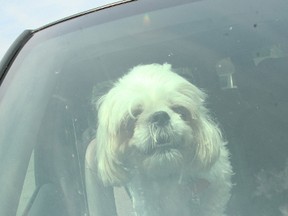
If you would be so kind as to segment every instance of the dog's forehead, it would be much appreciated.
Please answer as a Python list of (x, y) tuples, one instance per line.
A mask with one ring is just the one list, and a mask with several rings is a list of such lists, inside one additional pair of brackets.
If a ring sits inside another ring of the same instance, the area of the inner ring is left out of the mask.
[(176, 73), (170, 70), (172, 68), (168, 67), (159, 65), (150, 65), (146, 66), (141, 66), (137, 67), (119, 79), (114, 88), (112, 92), (114, 96), (115, 102), (120, 103), (125, 106), (136, 108), (140, 106), (144, 107), (149, 107), (157, 105), (169, 105), (174, 104), (187, 105), (187, 106), (194, 103), (199, 104), (203, 100), (205, 95), (196, 87), (188, 81)]
[(158, 83), (154, 85), (139, 84), (135, 83), (134, 82), (134, 86), (130, 86), (126, 91), (126, 96), (131, 98), (129, 99), (132, 100), (137, 100), (148, 105), (151, 104), (157, 104), (164, 103), (171, 100), (176, 97), (179, 96), (179, 92), (177, 90), (176, 86)]
[(137, 89), (141, 91), (145, 90), (145, 91), (149, 90), (149, 92), (156, 91), (156, 92), (167, 91), (174, 89), (180, 84), (179, 81), (174, 80), (173, 82), (173, 79), (168, 80), (152, 78), (148, 77), (139, 77), (138, 79), (126, 80), (130, 82), (125, 83), (125, 85), (129, 90), (131, 87), (133, 88), (137, 90)]
[(121, 89), (122, 89), (130, 93), (139, 94), (141, 93), (151, 97), (156, 97), (161, 96), (164, 94), (172, 93), (176, 91), (185, 81), (182, 79), (177, 75), (173, 73), (161, 73), (159, 74), (157, 73), (153, 74), (147, 73), (140, 72), (142, 73), (136, 73), (128, 74), (119, 84)]
[(141, 107), (143, 108), (154, 107), (157, 105), (171, 105), (176, 104), (185, 105), (185, 104), (189, 105), (192, 103), (191, 99), (189, 95), (185, 93), (187, 86), (182, 83), (158, 83), (156, 82), (151, 85), (147, 83), (141, 83), (134, 82), (127, 85), (122, 85), (116, 90), (117, 94), (114, 95), (116, 100), (121, 104), (125, 104), (129, 106), (134, 108)]

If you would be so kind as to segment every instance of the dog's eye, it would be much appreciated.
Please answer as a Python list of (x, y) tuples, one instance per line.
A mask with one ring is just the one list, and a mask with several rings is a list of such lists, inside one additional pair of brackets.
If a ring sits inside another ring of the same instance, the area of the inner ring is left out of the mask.
[(132, 119), (130, 116), (122, 122), (119, 133), (120, 139), (122, 140), (121, 143), (125, 140), (128, 140), (133, 136), (135, 124), (135, 119)]
[(174, 112), (179, 114), (181, 118), (185, 121), (188, 121), (191, 117), (190, 113), (188, 109), (182, 106), (175, 106), (171, 108)]
[(132, 111), (132, 115), (135, 119), (136, 118), (144, 111), (140, 108), (138, 108), (133, 110)]

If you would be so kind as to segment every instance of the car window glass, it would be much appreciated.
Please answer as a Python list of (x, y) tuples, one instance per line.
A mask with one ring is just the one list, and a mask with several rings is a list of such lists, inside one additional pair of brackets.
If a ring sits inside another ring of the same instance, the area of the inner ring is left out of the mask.
[[(95, 138), (98, 131), (99, 119), (96, 101), (114, 87), (114, 83), (136, 66), (153, 64), (170, 65), (173, 71), (193, 84), (207, 95), (204, 105), (211, 121), (221, 130), (223, 138), (230, 153), (230, 161), (233, 169), (231, 197), (227, 207), (227, 215), (287, 215), (287, 200), (287, 113), (288, 103), (286, 94), (287, 88), (288, 46), (287, 3), (278, 0), (274, 3), (254, 1), (232, 2), (223, 0), (215, 1), (208, 0), (148, 11), (86, 27), (85, 22), (93, 23), (94, 14), (83, 16), (73, 29), (73, 20), (35, 33), (19, 54), (2, 84), (0, 114), (0, 157), (9, 162), (3, 173), (8, 178), (6, 192), (14, 190), (13, 203), (18, 206), (17, 215), (38, 215), (45, 212), (49, 215), (88, 215), (88, 204), (85, 176), (85, 156), (87, 147)], [(125, 184), (118, 188), (116, 184), (109, 187), (98, 186), (96, 195), (95, 202), (99, 202), (108, 214), (118, 210), (119, 216), (133, 215), (133, 196)], [(133, 135), (133, 117), (118, 131), (123, 132), (123, 139)], [(187, 121), (187, 111), (181, 107), (171, 106), (167, 112), (176, 112), (180, 119)], [(139, 102), (127, 113), (136, 118), (143, 113), (143, 105)], [(200, 202), (194, 189), (189, 196), (196, 209)], [(208, 185), (201, 177), (194, 185), (200, 191)], [(122, 107), (111, 104), (116, 107), (113, 112), (106, 112), (106, 116), (115, 116), (121, 112)], [(118, 96), (127, 105), (131, 97), (129, 93)], [(71, 30), (62, 34), (58, 32), (61, 26), (67, 25)], [(172, 203), (179, 207), (183, 204), (174, 199)], [(197, 115), (192, 113), (191, 121), (197, 121)], [(168, 91), (163, 98), (174, 95)], [(179, 195), (175, 186), (174, 196)], [(165, 114), (154, 118), (165, 118)], [(199, 129), (191, 124), (194, 130)], [(163, 135), (162, 140), (168, 139)]]

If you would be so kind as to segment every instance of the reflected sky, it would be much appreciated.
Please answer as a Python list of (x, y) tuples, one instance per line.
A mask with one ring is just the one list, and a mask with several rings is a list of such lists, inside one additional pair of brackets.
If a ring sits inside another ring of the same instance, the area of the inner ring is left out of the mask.
[(95, 0), (97, 1), (85, 0), (80, 1), (76, 0), (45, 0), (41, 1), (31, 0), (10, 0), (8, 1), (4, 0), (0, 0), (1, 5), (0, 10), (0, 60), (2, 58), (9, 47), (17, 37), (19, 35), (26, 29), (33, 29), (62, 18), (77, 13), (99, 6), (104, 5), (108, 3), (113, 2), (113, 0)]

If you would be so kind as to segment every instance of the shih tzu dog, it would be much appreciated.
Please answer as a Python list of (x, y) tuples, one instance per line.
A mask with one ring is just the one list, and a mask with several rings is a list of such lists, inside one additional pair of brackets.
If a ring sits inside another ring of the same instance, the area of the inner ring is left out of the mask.
[(204, 105), (206, 96), (204, 92), (172, 71), (171, 65), (167, 64), (137, 65), (127, 74), (122, 77), (107, 94), (100, 98), (97, 104), (98, 108), (98, 126), (96, 138), (90, 145), (87, 152), (90, 167), (97, 171), (100, 180), (107, 186), (125, 186), (132, 200), (136, 216), (217, 216), (224, 215), (225, 207), (230, 197), (232, 169), (229, 160), (229, 154), (217, 125), (213, 121)]

